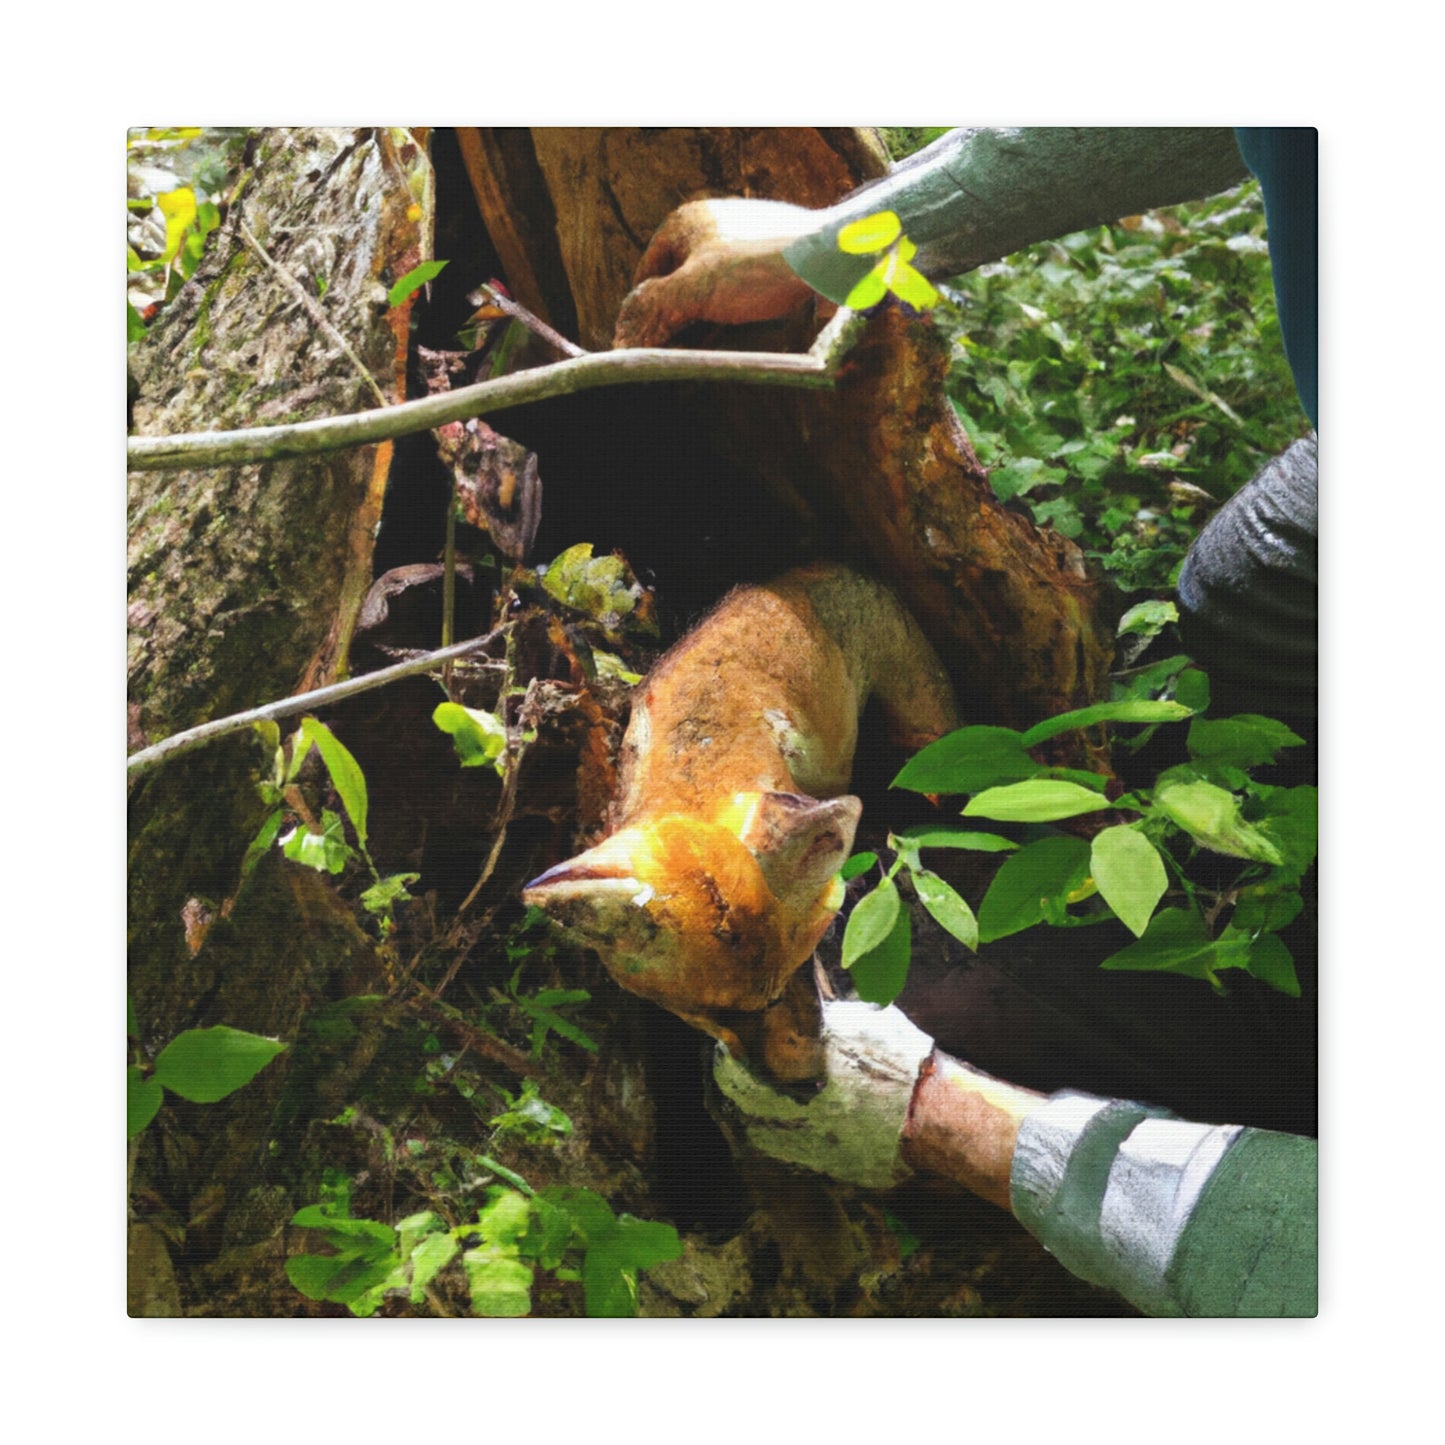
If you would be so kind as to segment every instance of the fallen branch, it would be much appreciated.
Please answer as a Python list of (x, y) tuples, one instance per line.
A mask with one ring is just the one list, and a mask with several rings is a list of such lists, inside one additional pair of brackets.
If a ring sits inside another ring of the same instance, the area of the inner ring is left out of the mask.
[(134, 471), (169, 470), (243, 464), (322, 453), (422, 432), (486, 412), (612, 385), (650, 382), (704, 380), (828, 389), (857, 331), (852, 314), (841, 310), (806, 354), (633, 348), (589, 354), (441, 394), (357, 414), (232, 431), (180, 434), (168, 437), (129, 437), (127, 444), (127, 468)]
[(505, 629), (499, 628), (483, 636), (430, 652), (383, 669), (208, 722), (176, 734), (130, 755), (127, 760), (127, 777), (136, 777), (168, 758), (197, 748), (224, 736), (244, 730), (258, 722), (283, 718), (331, 704), (401, 679), (430, 671), (439, 665), (472, 653), (492, 642)]

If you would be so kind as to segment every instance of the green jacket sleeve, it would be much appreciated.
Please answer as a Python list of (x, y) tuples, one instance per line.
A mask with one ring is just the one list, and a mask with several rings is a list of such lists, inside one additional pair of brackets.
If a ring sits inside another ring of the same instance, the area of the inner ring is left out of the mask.
[(1317, 1313), (1317, 1141), (1260, 1130), (1190, 1123), (1139, 1105), (1070, 1093), (1058, 1095), (1024, 1122), (1016, 1147), (1011, 1178), (1011, 1202), (1016, 1216), (1075, 1275), (1117, 1291), (1147, 1314), (1159, 1316), (1242, 1316), (1311, 1317)]
[(848, 222), (888, 209), (898, 213), (906, 234), (919, 249), (914, 266), (933, 278), (957, 275), (1034, 243), (1153, 208), (1212, 195), (1244, 179), (1247, 170), (1229, 128), (1054, 128), (977, 128), (955, 130), (895, 168), (888, 176), (866, 185), (820, 215), (820, 227), (788, 246), (783, 255), (795, 272), (814, 289), (839, 304), (873, 264), (872, 258), (847, 256), (837, 250), (837, 234)]

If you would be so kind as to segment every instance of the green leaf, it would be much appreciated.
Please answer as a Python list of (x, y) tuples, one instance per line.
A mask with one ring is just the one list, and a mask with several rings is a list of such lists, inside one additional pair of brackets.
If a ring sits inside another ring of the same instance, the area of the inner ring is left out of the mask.
[(592, 543), (579, 543), (563, 552), (548, 565), (542, 577), (542, 584), (545, 591), (564, 605), (600, 620), (627, 616), (635, 609), (641, 590), (630, 577), (624, 559), (614, 554), (594, 559)]
[(399, 898), (409, 899), (408, 886), (420, 879), (420, 873), (402, 873), (387, 876), (362, 892), (360, 901), (366, 910), (373, 913), (388, 913)]
[(444, 269), (448, 262), (444, 260), (434, 260), (421, 263), (397, 280), (389, 290), (387, 300), (389, 309), (399, 305), (421, 287), (434, 278)]
[(1178, 610), (1175, 602), (1159, 600), (1148, 600), (1131, 606), (1119, 621), (1116, 630), (1116, 636), (1139, 636), (1145, 638), (1154, 638), (1167, 625), (1178, 621)]
[(642, 1220), (625, 1212), (617, 1216), (616, 1242), (619, 1256), (627, 1262), (627, 1267), (640, 1270), (681, 1257), (684, 1249), (676, 1228), (664, 1222)]
[(840, 870), (839, 876), (844, 883), (877, 865), (878, 859), (876, 852), (864, 851), (850, 857)]
[(490, 1172), (505, 1180), (516, 1189), (529, 1197), (533, 1196), (533, 1190), (522, 1176), (488, 1155), (480, 1155), (477, 1160), (478, 1164)]
[(1260, 830), (1278, 845), (1283, 855), (1283, 865), (1295, 877), (1301, 876), (1313, 861), (1317, 850), (1318, 808), (1318, 794), (1315, 786), (1307, 785), (1290, 788), (1268, 788), (1255, 784), (1254, 792), (1262, 804), (1262, 809), (1256, 820)]
[(283, 1043), (222, 1025), (183, 1032), (169, 1043), (156, 1059), (155, 1078), (168, 1089), (192, 1102), (207, 1103), (224, 1098), (247, 1083), (288, 1046)]
[(972, 793), (995, 785), (1033, 777), (1046, 769), (1027, 754), (1021, 733), (1002, 727), (979, 726), (962, 728), (924, 747), (907, 762), (891, 785), (927, 794)]
[(1060, 485), (1067, 481), (1067, 472), (1060, 468), (1050, 467), (1036, 457), (1024, 457), (991, 471), (988, 482), (999, 501), (1008, 501), (1026, 494), (1037, 487)]
[(536, 992), (532, 997), (539, 1004), (550, 1007), (576, 1003), (584, 1003), (590, 1001), (591, 995), (587, 989), (543, 989)]
[(842, 966), (848, 970), (863, 955), (878, 947), (888, 936), (900, 911), (900, 899), (897, 887), (891, 877), (884, 877), (872, 891), (859, 900), (851, 912), (846, 926), (842, 950)]
[(1103, 899), (1136, 937), (1142, 936), (1155, 909), (1167, 889), (1168, 881), (1164, 863), (1154, 845), (1134, 825), (1121, 825), (1101, 830), (1091, 844), (1090, 869)]
[(307, 757), (311, 751), (312, 741), (299, 726), (290, 739), (290, 757), (285, 769), (283, 782), (288, 785), (296, 780)]
[(147, 333), (147, 328), (143, 319), (133, 304), (127, 302), (127, 323), (126, 340), (128, 344), (144, 338)]
[(342, 872), (353, 851), (346, 842), (341, 817), (327, 808), (322, 815), (322, 832), (314, 833), (304, 826), (299, 826), (279, 841), (285, 857), (319, 871), (326, 871), (334, 875)]
[(885, 210), (849, 223), (840, 229), (837, 240), (838, 249), (850, 255), (869, 255), (878, 253), (894, 243), (902, 234), (901, 220), (896, 213), (890, 210)]
[(1279, 721), (1259, 716), (1245, 714), (1223, 719), (1195, 718), (1189, 729), (1187, 743), (1190, 756), (1200, 762), (1216, 766), (1230, 766), (1245, 769), (1274, 763), (1278, 752), (1284, 748), (1302, 745), (1306, 741)]
[(497, 1318), (515, 1318), (530, 1314), (533, 1270), (512, 1254), (492, 1246), (483, 1246), (463, 1254), (462, 1261), (467, 1276), (473, 1312), (484, 1317)]
[(1210, 700), (1210, 688), (1207, 675), (1197, 668), (1189, 668), (1179, 674), (1175, 689), (1175, 700), (1180, 704), (1189, 708), (1196, 713), (1202, 713), (1207, 710)]
[(414, 1304), (419, 1304), (424, 1300), (426, 1287), (447, 1264), (455, 1257), (459, 1250), (459, 1244), (451, 1232), (430, 1233), (409, 1251), (412, 1272), (411, 1287), (411, 1299)]
[(1272, 932), (1253, 939), (1246, 967), (1250, 974), (1269, 986), (1293, 998), (1301, 998), (1301, 988), (1290, 952), (1284, 943)]
[(1012, 851), (1018, 848), (1018, 843), (999, 835), (974, 831), (947, 825), (924, 824), (911, 827), (896, 835), (896, 842), (915, 848), (939, 847), (990, 852)]
[(672, 1225), (641, 1220), (625, 1213), (616, 1218), (606, 1230), (593, 1236), (584, 1256), (582, 1275), (587, 1313), (590, 1318), (634, 1317), (636, 1312), (636, 1277), (639, 1270), (682, 1256), (682, 1244)]
[(507, 738), (505, 725), (492, 713), (473, 709), (451, 702), (443, 702), (434, 709), (433, 721), (440, 730), (451, 735), (455, 751), (465, 768), (493, 763), (504, 750)]
[(1079, 889), (1088, 875), (1091, 848), (1085, 840), (1068, 836), (1045, 837), (1020, 849), (1005, 860), (988, 889), (979, 910), (979, 941), (989, 942), (1021, 931), (1042, 921), (1046, 900), (1056, 900), (1065, 907), (1070, 895)]
[(243, 881), (249, 877), (256, 865), (273, 844), (284, 820), (284, 810), (276, 809), (271, 812), (263, 822), (255, 837), (248, 847), (242, 861), (240, 875)]
[(159, 1110), (163, 1097), (163, 1088), (159, 1080), (153, 1077), (147, 1078), (138, 1065), (131, 1064), (127, 1068), (127, 1138), (133, 1138), (149, 1124)]
[(1142, 668), (1130, 674), (1121, 684), (1128, 696), (1139, 698), (1150, 696), (1168, 686), (1191, 662), (1186, 655), (1174, 655)]
[(1273, 933), (1287, 926), (1303, 909), (1303, 900), (1296, 886), (1282, 889), (1260, 885), (1242, 889), (1230, 921), (1232, 926), (1247, 932), (1260, 933)]
[(900, 1262), (905, 1261), (918, 1251), (921, 1243), (920, 1239), (907, 1223), (886, 1209), (883, 1216), (885, 1226), (894, 1237), (898, 1251)]
[(1069, 712), (1047, 720), (1028, 730), (1023, 736), (1023, 747), (1031, 748), (1061, 733), (1106, 722), (1127, 723), (1156, 723), (1178, 721), (1191, 716), (1191, 710), (1177, 702), (1135, 698), (1126, 698)]
[(1044, 778), (1036, 778), (1024, 782), (988, 789), (974, 797), (963, 809), (963, 816), (986, 817), (1001, 821), (1032, 822), (1054, 821), (1112, 808), (1110, 801), (1093, 790), (1068, 781)]
[(1174, 973), (1205, 980), (1217, 988), (1222, 987), (1216, 973), (1222, 969), (1246, 967), (1250, 949), (1249, 939), (1243, 937), (1222, 935), (1219, 940), (1211, 940), (1201, 916), (1191, 910), (1168, 909), (1155, 915), (1141, 938), (1105, 960), (1100, 967), (1111, 971), (1154, 971)]
[(309, 1298), (330, 1302), (350, 1304), (367, 1291), (384, 1282), (391, 1273), (395, 1262), (392, 1258), (370, 1259), (353, 1255), (318, 1256), (314, 1255), (293, 1255), (286, 1260), (285, 1268), (288, 1279), (297, 1290)]
[(479, 1210), (478, 1223), (483, 1239), (494, 1245), (514, 1245), (526, 1232), (530, 1222), (531, 1206), (529, 1199), (519, 1191), (501, 1186), (492, 1186), (488, 1191), (488, 1202)]
[(317, 747), (327, 768), (333, 785), (351, 821), (362, 849), (366, 849), (368, 800), (364, 774), (352, 754), (334, 735), (328, 727), (311, 717), (304, 717), (301, 724), (302, 735)]
[(891, 1004), (902, 991), (907, 979), (911, 952), (911, 921), (907, 908), (899, 907), (889, 932), (873, 949), (856, 958), (851, 968), (851, 976), (860, 998), (865, 1001), (885, 1005)]
[(326, 1205), (305, 1206), (292, 1217), (291, 1224), (297, 1228), (321, 1230), (328, 1245), (338, 1250), (345, 1257), (379, 1258), (386, 1254), (395, 1254), (396, 1232), (392, 1227), (371, 1219), (357, 1219), (334, 1212)]
[(572, 1186), (552, 1186), (543, 1193), (548, 1202), (565, 1211), (571, 1220), (573, 1228), (587, 1244), (602, 1241), (612, 1233), (616, 1226), (616, 1217), (607, 1202), (593, 1191)]
[(434, 1211), (424, 1210), (400, 1220), (394, 1227), (398, 1240), (400, 1252), (409, 1257), (423, 1240), (438, 1231), (446, 1229), (444, 1222)]
[[(514, 1002), (538, 1024), (541, 1031), (534, 1035), (534, 1053), (540, 1054), (540, 1046), (547, 1030), (551, 1030), (590, 1052), (598, 1052), (599, 1045), (581, 1027), (558, 1013), (539, 999), (520, 994), (513, 994)], [(584, 991), (578, 991), (583, 1001), (590, 996)]]
[(916, 868), (910, 873), (918, 897), (935, 921), (972, 951), (976, 951), (978, 942), (978, 926), (976, 918), (968, 903), (942, 878), (926, 869)]
[[(349, 1305), (357, 1304), (366, 1293), (387, 1282), (399, 1261), (393, 1250), (387, 1250), (369, 1254), (344, 1253), (330, 1256), (294, 1255), (286, 1260), (286, 1273), (293, 1286), (309, 1298)], [(373, 1302), (370, 1307), (361, 1304), (356, 1313), (371, 1313), (377, 1305)]]
[(636, 1315), (636, 1275), (622, 1263), (613, 1241), (605, 1240), (589, 1247), (584, 1257), (582, 1272), (586, 1313), (589, 1318), (630, 1318)]
[(557, 1270), (572, 1240), (574, 1229), (571, 1217), (567, 1211), (548, 1199), (539, 1196), (533, 1199), (535, 1228), (529, 1234), (527, 1241), (528, 1257), (535, 1257), (546, 1269)]
[(1283, 862), (1283, 854), (1274, 841), (1241, 817), (1241, 799), (1225, 790), (1205, 781), (1180, 782), (1172, 781), (1159, 785), (1154, 792), (1154, 806), (1189, 835), (1199, 845), (1216, 852), (1278, 865)]

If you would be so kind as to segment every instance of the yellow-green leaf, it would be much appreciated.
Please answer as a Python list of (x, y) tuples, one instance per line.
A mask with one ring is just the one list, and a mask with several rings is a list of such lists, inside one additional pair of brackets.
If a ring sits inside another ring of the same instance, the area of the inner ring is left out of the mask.
[(940, 299), (939, 293), (923, 275), (913, 267), (905, 263), (898, 268), (890, 288), (900, 299), (918, 311), (928, 310), (937, 305)]
[(1204, 780), (1184, 783), (1172, 782), (1157, 788), (1153, 796), (1156, 807), (1200, 845), (1213, 851), (1279, 866), (1283, 861), (1283, 855), (1275, 844), (1259, 830), (1241, 816), (1241, 800), (1227, 791)]
[(322, 757), (332, 782), (350, 819), (363, 850), (367, 843), (368, 799), (364, 775), (354, 756), (324, 724), (309, 716), (302, 719), (301, 729), (303, 736), (316, 746)]
[(838, 248), (847, 254), (858, 255), (875, 254), (892, 244), (902, 233), (901, 221), (895, 212), (886, 210), (847, 224), (840, 231), (838, 237)]
[(1129, 824), (1103, 829), (1092, 841), (1090, 871), (1104, 900), (1136, 937), (1142, 937), (1154, 912), (1167, 887), (1167, 873), (1157, 849), (1139, 830)]
[(197, 218), (197, 202), (194, 191), (187, 186), (157, 195), (156, 203), (166, 220), (166, 247), (162, 260), (168, 263), (177, 255), (186, 233)]
[(880, 303), (887, 294), (886, 263), (880, 263), (854, 286), (845, 300), (845, 306), (852, 311), (864, 311)]
[(1024, 782), (987, 789), (976, 796), (963, 810), (963, 816), (985, 817), (1002, 821), (1037, 822), (1055, 821), (1091, 812), (1106, 810), (1113, 806), (1109, 800), (1092, 790), (1069, 781), (1050, 779), (1032, 779)]

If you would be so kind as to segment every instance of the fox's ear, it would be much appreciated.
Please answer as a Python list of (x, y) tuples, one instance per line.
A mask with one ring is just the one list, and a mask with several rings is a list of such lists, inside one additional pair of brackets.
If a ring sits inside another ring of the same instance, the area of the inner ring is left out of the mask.
[(842, 866), (850, 851), (862, 808), (860, 800), (851, 796), (822, 800), (794, 793), (769, 792), (739, 795), (735, 800), (738, 837), (755, 857), (771, 890), (779, 899), (794, 897), (813, 899)]

